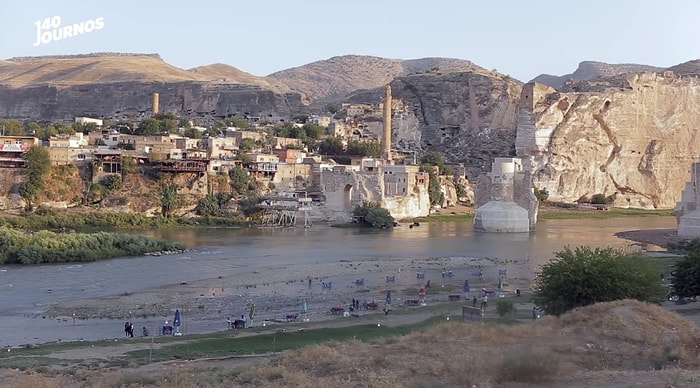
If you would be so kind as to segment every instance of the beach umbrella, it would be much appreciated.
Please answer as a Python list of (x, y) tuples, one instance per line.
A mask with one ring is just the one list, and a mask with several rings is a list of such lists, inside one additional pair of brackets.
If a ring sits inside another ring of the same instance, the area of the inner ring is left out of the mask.
[(173, 321), (173, 325), (174, 327), (178, 327), (181, 326), (181, 315), (179, 311), (179, 309), (176, 309), (175, 315)]
[(498, 286), (498, 290), (502, 290), (503, 288), (503, 283), (502, 278), (499, 278)]
[(173, 325), (176, 329), (176, 333), (179, 333), (180, 325), (181, 327), (181, 315), (179, 309), (176, 309), (175, 315), (173, 321)]
[(391, 304), (391, 290), (389, 290), (391, 289), (387, 290), (386, 298), (386, 302), (387, 304)]
[(307, 303), (306, 298), (302, 298), (302, 303), (301, 312), (305, 314), (308, 312)]
[(466, 293), (470, 292), (470, 288), (469, 281), (467, 280), (465, 280), (463, 287), (463, 291)]
[(251, 303), (249, 313), (249, 319), (252, 321), (255, 316), (256, 313), (255, 308), (255, 304), (253, 303)]

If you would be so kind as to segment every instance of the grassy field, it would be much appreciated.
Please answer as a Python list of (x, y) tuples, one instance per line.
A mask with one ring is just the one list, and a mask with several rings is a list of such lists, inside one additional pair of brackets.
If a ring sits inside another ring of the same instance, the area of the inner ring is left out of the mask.
[[(555, 219), (583, 219), (598, 218), (602, 219), (628, 217), (642, 217), (673, 216), (673, 210), (667, 209), (647, 210), (637, 209), (612, 208), (609, 210), (567, 209), (563, 208), (544, 206), (539, 209), (538, 216), (538, 220)], [(454, 211), (449, 214), (435, 214), (425, 217), (416, 218), (415, 221), (420, 222), (464, 221), (473, 221), (474, 218), (473, 207), (469, 213)]]

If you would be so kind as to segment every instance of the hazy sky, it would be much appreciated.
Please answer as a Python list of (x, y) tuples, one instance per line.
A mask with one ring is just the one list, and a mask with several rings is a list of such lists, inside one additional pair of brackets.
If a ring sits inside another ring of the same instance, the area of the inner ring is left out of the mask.
[[(478, 65), (527, 81), (542, 73), (561, 75), (572, 72), (581, 60), (593, 60), (611, 63), (638, 63), (666, 67), (700, 57), (700, 1), (594, 0), (569, 1), (555, 0), (451, 0), (359, 0), (347, 1), (325, 0), (199, 0), (138, 0), (95, 1), (79, 0), (0, 0), (0, 60), (13, 57), (102, 52), (159, 53), (166, 62), (184, 69), (215, 63), (224, 63), (256, 75), (266, 75), (276, 71), (340, 55), (353, 54), (405, 59), (440, 56), (471, 60)], [(103, 17), (104, 28), (81, 35), (37, 45), (37, 21), (59, 16), (61, 28)]]

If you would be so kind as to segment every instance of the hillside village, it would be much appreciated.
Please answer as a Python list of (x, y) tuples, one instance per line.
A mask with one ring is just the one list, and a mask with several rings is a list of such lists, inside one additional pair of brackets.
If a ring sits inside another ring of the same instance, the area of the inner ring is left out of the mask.
[[(422, 170), (416, 152), (380, 155), (384, 125), (383, 104), (342, 104), (330, 107), (331, 115), (301, 115), (291, 118), (246, 116), (230, 120), (221, 120), (218, 125), (200, 126), (188, 119), (160, 112), (157, 92), (153, 97), (152, 116), (130, 126), (125, 120), (115, 123), (91, 117), (75, 117), (74, 122), (56, 126), (53, 134), (45, 130), (42, 141), (37, 131), (22, 134), (15, 128), (13, 136), (4, 132), (0, 139), (0, 168), (14, 176), (22, 176), (26, 162), (24, 155), (35, 145), (47, 148), (52, 166), (76, 166), (84, 193), (80, 197), (48, 192), (42, 204), (55, 207), (69, 207), (86, 204), (105, 206), (117, 210), (159, 214), (160, 208), (152, 199), (149, 206), (134, 206), (137, 193), (145, 188), (133, 187), (138, 175), (142, 186), (150, 186), (151, 192), (143, 195), (153, 198), (153, 189), (166, 184), (175, 186), (184, 200), (174, 212), (180, 215), (193, 213), (199, 200), (208, 195), (226, 194), (235, 201), (250, 194), (235, 189), (238, 172), (244, 171), (266, 209), (263, 221), (270, 224), (283, 225), (295, 224), (297, 211), (303, 212), (305, 223), (316, 221), (351, 221), (353, 207), (366, 201), (377, 202), (397, 219), (409, 219), (428, 215), (432, 210), (457, 203), (456, 183), (463, 195), (468, 186), (463, 166), (450, 166), (454, 174), (440, 179), (441, 203), (432, 203), (428, 191), (430, 174)], [(26, 206), (19, 193), (20, 178), (15, 178), (14, 185), (7, 185), (6, 201), (0, 201), (4, 211), (18, 210)], [(103, 193), (95, 194), (95, 190), (131, 180), (130, 193), (115, 201)], [(409, 109), (398, 99), (391, 102), (391, 114), (399, 114)], [(281, 129), (291, 137), (275, 136)]]

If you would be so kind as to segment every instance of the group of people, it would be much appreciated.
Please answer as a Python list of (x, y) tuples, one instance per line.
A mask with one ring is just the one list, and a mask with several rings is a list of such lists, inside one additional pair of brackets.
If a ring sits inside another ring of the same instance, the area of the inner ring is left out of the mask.
[(351, 312), (356, 311), (362, 310), (362, 309), (366, 310), (369, 308), (369, 304), (366, 299), (362, 302), (358, 299), (353, 298), (349, 309)]
[[(126, 321), (124, 327), (125, 336), (128, 337), (133, 338), (134, 336), (134, 327), (133, 323)], [(144, 326), (142, 329), (142, 335), (146, 338), (149, 334), (148, 329)]]
[(125, 322), (124, 328), (125, 336), (128, 337), (134, 337), (134, 327), (132, 323), (127, 321), (128, 322)]

